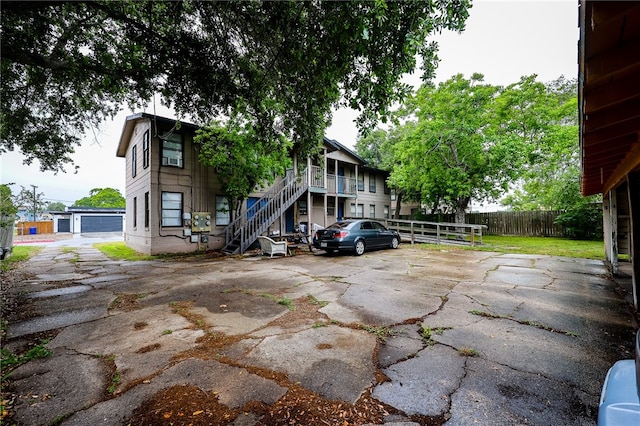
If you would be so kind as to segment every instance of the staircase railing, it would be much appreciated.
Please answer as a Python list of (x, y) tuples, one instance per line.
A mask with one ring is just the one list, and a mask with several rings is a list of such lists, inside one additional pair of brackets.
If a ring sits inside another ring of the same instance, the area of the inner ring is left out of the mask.
[(306, 169), (296, 176), (292, 171), (288, 171), (284, 179), (269, 189), (251, 208), (243, 210), (236, 219), (227, 226), (224, 231), (225, 237), (225, 245), (221, 251), (233, 254), (244, 253), (259, 236), (263, 233), (308, 189), (308, 179)]

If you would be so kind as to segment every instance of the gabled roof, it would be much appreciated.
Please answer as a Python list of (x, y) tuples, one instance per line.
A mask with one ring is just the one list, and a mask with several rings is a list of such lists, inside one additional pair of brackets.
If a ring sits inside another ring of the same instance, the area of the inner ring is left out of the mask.
[(344, 152), (355, 159), (362, 164), (364, 164), (367, 162), (363, 158), (358, 155), (352, 150), (333, 139), (330, 139), (325, 136), (323, 139), (326, 144), (331, 148), (334, 148), (328, 152), (340, 151)]
[[(138, 122), (146, 120), (152, 120), (160, 127), (172, 127), (177, 121), (177, 120), (141, 112), (127, 116), (124, 123), (116, 154), (119, 157), (126, 157), (126, 153), (135, 127)], [(374, 171), (385, 172), (366, 165), (366, 161), (352, 150), (334, 139), (330, 139), (325, 136), (323, 140), (327, 147), (329, 152), (342, 151), (356, 160), (361, 166)], [(197, 130), (199, 126), (181, 121), (180, 123), (181, 127), (193, 131)]]
[[(173, 127), (178, 120), (168, 118), (142, 112), (126, 116), (116, 154), (117, 157), (125, 157), (131, 137), (135, 128), (135, 125), (140, 121), (149, 120), (153, 120), (157, 126), (164, 127)], [(194, 124), (180, 121), (181, 128), (188, 129), (194, 131), (199, 127)]]
[(579, 108), (581, 167), (581, 190), (584, 195), (604, 193), (617, 186), (625, 179), (627, 174), (640, 169), (640, 1), (594, 1), (580, 0), (579, 82)]

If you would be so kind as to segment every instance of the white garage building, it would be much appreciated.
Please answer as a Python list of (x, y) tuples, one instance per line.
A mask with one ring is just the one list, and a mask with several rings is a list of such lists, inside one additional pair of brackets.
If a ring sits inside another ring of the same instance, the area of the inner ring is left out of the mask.
[(58, 212), (54, 213), (54, 233), (69, 233), (78, 234), (111, 232), (123, 232), (125, 228), (125, 214), (126, 210), (123, 208), (103, 208), (81, 207), (67, 207), (66, 212)]

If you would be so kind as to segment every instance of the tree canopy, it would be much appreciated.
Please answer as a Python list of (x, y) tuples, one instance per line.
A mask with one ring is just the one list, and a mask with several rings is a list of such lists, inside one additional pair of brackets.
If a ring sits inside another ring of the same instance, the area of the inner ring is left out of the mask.
[[(535, 75), (522, 77), (519, 81), (506, 87), (484, 84), (482, 75), (474, 74), (468, 80), (461, 75), (457, 75), (437, 86), (426, 84), (407, 100), (398, 113), (396, 125), (389, 130), (386, 142), (377, 142), (373, 135), (358, 142), (365, 152), (357, 151), (361, 156), (375, 155), (377, 147), (385, 146), (391, 150), (391, 158), (386, 158), (383, 164), (392, 164), (389, 185), (403, 190), (427, 205), (431, 211), (456, 212), (456, 222), (464, 222), (464, 213), (471, 200), (496, 200), (522, 178), (526, 180), (549, 181), (567, 167), (563, 162), (568, 159), (561, 154), (571, 152), (577, 145), (575, 82), (561, 78), (546, 85), (537, 81)], [(547, 175), (541, 175), (541, 170), (547, 170)]]
[(65, 204), (61, 202), (49, 202), (46, 207), (46, 210), (50, 212), (55, 211), (60, 212), (64, 212), (66, 208)]
[[(577, 88), (576, 80), (559, 79), (545, 84), (529, 82), (529, 87), (535, 85), (536, 91), (529, 90), (529, 98), (534, 100), (537, 107), (534, 112), (532, 100), (527, 100), (530, 111), (521, 115), (517, 126), (527, 130), (529, 135), (538, 133), (546, 136), (532, 153), (521, 179), (519, 187), (503, 200), (503, 204), (514, 210), (562, 210), (582, 199), (579, 188), (580, 166), (579, 162)], [(509, 92), (510, 99), (522, 99), (517, 103), (522, 104), (524, 97)], [(535, 115), (537, 120), (529, 118)], [(543, 123), (534, 125), (530, 123)], [(518, 111), (523, 110), (519, 106)]]
[(320, 143), (333, 106), (345, 105), (360, 111), (358, 123), (363, 130), (373, 125), (388, 112), (388, 107), (408, 94), (408, 88), (400, 81), (402, 74), (413, 71), (421, 56), (423, 78), (432, 78), (437, 61), (437, 45), (427, 37), (443, 29), (463, 30), (470, 0), (408, 1), (294, 1), (288, 2), (254, 1), (249, 2), (104, 0), (81, 2), (2, 2), (0, 37), (1, 106), (0, 153), (19, 148), (28, 164), (37, 158), (43, 170), (59, 171), (72, 162), (72, 155), (86, 130), (115, 115), (125, 103), (132, 108), (146, 104), (156, 94), (179, 115), (202, 125), (238, 110), (251, 117), (257, 137), (276, 144), (283, 133), (303, 155), (312, 153)]
[(255, 130), (255, 123), (250, 122), (240, 115), (236, 115), (226, 122), (214, 122), (197, 130), (194, 140), (198, 147), (198, 157), (202, 164), (213, 167), (218, 177), (224, 192), (228, 196), (230, 205), (232, 211), (257, 187), (267, 182), (273, 182), (276, 176), (283, 176), (287, 167), (291, 161), (288, 151), (291, 146), (290, 142), (282, 135), (278, 141), (268, 141), (259, 137)]
[(73, 205), (75, 207), (84, 207), (107, 208), (124, 208), (126, 204), (126, 200), (122, 195), (119, 190), (112, 188), (95, 188), (90, 191), (89, 196), (76, 200)]
[(5, 227), (12, 226), (17, 217), (17, 213), (18, 209), (14, 202), (14, 198), (9, 184), (0, 184), (0, 227)]
[(19, 193), (14, 197), (14, 202), (17, 206), (22, 207), (26, 207), (26, 210), (31, 212), (33, 215), (32, 220), (37, 220), (39, 214), (45, 210), (46, 202), (44, 199), (44, 193), (36, 191), (37, 187), (27, 188), (21, 185), (21, 189)]

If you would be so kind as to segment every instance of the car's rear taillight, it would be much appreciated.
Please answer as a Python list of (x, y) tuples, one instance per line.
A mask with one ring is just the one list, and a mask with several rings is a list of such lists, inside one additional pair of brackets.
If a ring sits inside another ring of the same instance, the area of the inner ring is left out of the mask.
[(334, 234), (334, 238), (344, 238), (350, 233), (347, 231), (340, 231)]

